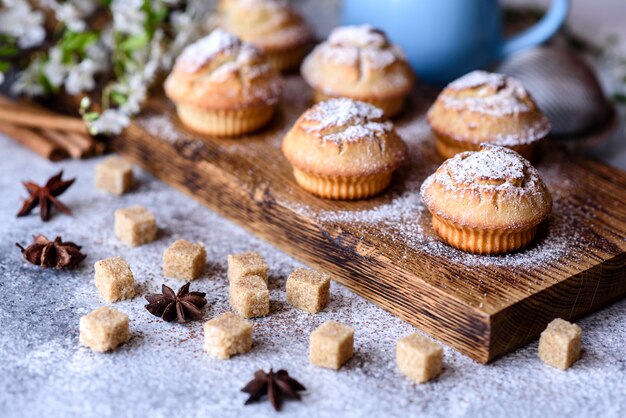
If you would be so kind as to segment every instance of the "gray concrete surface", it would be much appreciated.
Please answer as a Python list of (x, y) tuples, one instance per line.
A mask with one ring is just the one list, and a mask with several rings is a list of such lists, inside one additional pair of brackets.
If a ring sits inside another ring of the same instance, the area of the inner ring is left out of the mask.
[[(316, 316), (302, 313), (285, 304), (284, 279), (299, 263), (182, 194), (138, 170), (138, 186), (132, 193), (116, 198), (93, 188), (93, 167), (97, 160), (49, 163), (0, 136), (0, 415), (6, 417), (190, 417), (271, 416), (275, 414), (267, 402), (244, 407), (245, 394), (238, 392), (257, 368), (285, 368), (308, 388), (302, 403), (286, 403), (282, 416), (440, 416), (444, 417), (559, 416), (623, 416), (626, 411), (626, 300), (582, 320), (584, 352), (580, 361), (566, 373), (543, 365), (536, 356), (537, 344), (533, 343), (485, 367), (446, 347), (442, 377), (428, 384), (415, 385), (399, 374), (394, 363), (395, 342), (416, 329), (333, 282), (330, 307)], [(160, 261), (163, 250), (178, 237), (206, 243), (209, 263), (207, 274), (193, 283), (193, 288), (208, 293), (207, 319), (227, 310), (226, 254), (255, 249), (266, 257), (271, 267), (271, 316), (255, 320), (255, 342), (251, 353), (225, 361), (216, 360), (202, 352), (202, 322), (185, 325), (165, 323), (146, 312), (142, 295), (113, 305), (130, 316), (133, 339), (114, 353), (95, 353), (78, 344), (78, 323), (80, 316), (103, 304), (93, 283), (93, 263), (102, 258), (121, 255), (131, 264), (141, 295), (158, 290), (162, 282), (178, 288), (183, 282), (162, 278)], [(356, 355), (338, 372), (316, 368), (307, 362), (308, 334), (326, 319), (336, 319), (356, 328)], [(14, 217), (25, 194), (19, 181), (30, 179), (40, 182), (62, 168), (78, 181), (62, 198), (75, 214), (70, 217), (55, 213), (50, 222), (42, 223), (36, 214), (20, 219)], [(70, 271), (46, 271), (25, 263), (14, 243), (27, 243), (37, 232), (82, 243), (88, 256), (80, 268)], [(113, 236), (113, 209), (135, 204), (145, 205), (155, 213), (160, 229), (157, 242), (134, 249), (127, 248)]]

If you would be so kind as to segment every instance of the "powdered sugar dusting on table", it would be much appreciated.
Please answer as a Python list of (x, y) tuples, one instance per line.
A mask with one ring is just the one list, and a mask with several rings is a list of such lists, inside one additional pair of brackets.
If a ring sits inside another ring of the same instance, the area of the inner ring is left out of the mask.
[[(454, 248), (442, 242), (432, 228), (430, 215), (420, 195), (420, 188), (426, 176), (436, 170), (438, 164), (431, 162), (437, 160), (433, 150), (432, 135), (424, 117), (416, 117), (407, 124), (400, 123), (397, 129), (407, 144), (409, 152), (408, 160), (403, 169), (403, 174), (394, 180), (394, 186), (385, 196), (375, 199), (365, 208), (350, 210), (335, 210), (321, 209), (288, 200), (280, 201), (283, 205), (304, 216), (309, 217), (331, 229), (334, 225), (349, 226), (350, 232), (358, 238), (366, 240), (373, 234), (405, 249), (402, 258), (409, 262), (415, 257), (415, 251), (425, 253), (431, 256), (445, 259), (449, 262), (466, 268), (489, 267), (523, 268), (529, 270), (568, 258), (572, 258), (583, 239), (580, 220), (583, 215), (579, 207), (569, 202), (567, 192), (553, 192), (553, 211), (536, 240), (523, 250), (512, 254), (495, 256), (474, 255)], [(563, 178), (561, 171), (561, 158), (555, 157), (540, 167), (540, 176), (551, 190), (575, 189), (575, 185)], [(513, 167), (510, 174), (514, 176), (519, 175), (519, 167)]]
[[(545, 229), (529, 247), (519, 252), (501, 256), (486, 256), (467, 253), (449, 246), (440, 240), (430, 224), (430, 217), (418, 190), (411, 190), (394, 196), (390, 201), (365, 210), (341, 210), (337, 211), (327, 210), (317, 211), (307, 206), (287, 204), (293, 210), (328, 226), (335, 224), (347, 224), (352, 226), (351, 230), (359, 239), (368, 239), (373, 233), (404, 248), (403, 258), (410, 260), (414, 255), (413, 251), (423, 252), (431, 256), (445, 258), (448, 262), (470, 267), (477, 266), (518, 267), (530, 269), (573, 256), (573, 251), (582, 238), (577, 229), (578, 221), (571, 207), (565, 201), (555, 200), (552, 215), (547, 222)], [(411, 189), (419, 189), (419, 183), (413, 183)], [(359, 235), (359, 231), (363, 231), (363, 235)]]
[(138, 124), (145, 129), (151, 135), (166, 141), (172, 144), (181, 139), (183, 139), (181, 133), (173, 124), (169, 115), (165, 114), (160, 114), (144, 118), (138, 119)]

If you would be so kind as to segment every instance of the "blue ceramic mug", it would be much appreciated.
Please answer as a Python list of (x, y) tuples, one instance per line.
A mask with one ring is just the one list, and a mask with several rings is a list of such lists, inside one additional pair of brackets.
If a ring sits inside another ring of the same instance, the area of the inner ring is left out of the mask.
[(569, 8), (569, 0), (554, 0), (546, 15), (534, 26), (519, 34), (508, 39), (503, 38), (501, 30), (501, 11), (497, 0), (344, 0), (342, 18), (343, 24), (363, 24), (368, 23), (385, 31), (393, 42), (398, 43), (404, 50), (410, 63), (420, 78), (424, 81), (437, 84), (445, 84), (472, 70), (486, 67), (510, 55), (545, 42), (557, 31), (566, 19)]

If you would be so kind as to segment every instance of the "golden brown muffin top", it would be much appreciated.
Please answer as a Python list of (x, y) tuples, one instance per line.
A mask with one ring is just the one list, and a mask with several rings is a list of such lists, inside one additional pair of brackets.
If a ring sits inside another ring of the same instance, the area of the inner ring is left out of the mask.
[(341, 98), (319, 103), (304, 112), (284, 138), (282, 148), (285, 155), (292, 165), (301, 170), (319, 175), (348, 177), (370, 175), (396, 169), (402, 161), (406, 153), (406, 147), (394, 129), (393, 124), (384, 117), (382, 110), (367, 103)]
[(178, 103), (184, 103), (210, 109), (251, 107), (272, 104), (278, 102), (282, 89), (282, 79), (268, 64), (263, 53), (251, 44), (243, 42), (233, 35), (220, 29), (216, 29), (209, 35), (186, 47), (177, 59), (173, 70), (165, 82), (165, 91), (169, 98)]
[(476, 144), (484, 142), (505, 146), (509, 146), (532, 143), (546, 136), (550, 130), (550, 123), (538, 108), (531, 97), (518, 80), (501, 74), (493, 73), (478, 70), (470, 73), (452, 82), (444, 89), (428, 112), (428, 121), (435, 132), (446, 135), (451, 138)]
[(370, 99), (396, 97), (408, 94), (414, 83), (414, 76), (401, 49), (397, 46), (390, 43), (385, 33), (369, 25), (339, 27), (332, 31), (327, 41), (317, 46), (306, 58), (301, 69), (302, 75), (310, 86), (330, 96), (347, 96), (357, 99)]
[(313, 41), (313, 32), (303, 18), (284, 0), (220, 0), (218, 4), (216, 21), (218, 25), (234, 33), (244, 40), (252, 43), (265, 51), (276, 51), (287, 50), (308, 44)]
[(480, 151), (461, 153), (446, 161), (430, 176), (426, 179), (421, 188), (422, 197), (429, 210), (440, 217), (471, 228), (492, 229), (523, 229), (537, 225), (549, 215), (552, 205), (551, 195), (534, 167), (517, 153), (507, 148), (483, 143)]

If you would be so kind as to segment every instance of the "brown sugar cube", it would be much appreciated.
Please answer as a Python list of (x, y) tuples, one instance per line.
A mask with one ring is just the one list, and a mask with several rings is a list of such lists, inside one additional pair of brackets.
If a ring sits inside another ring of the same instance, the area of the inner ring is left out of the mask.
[(352, 357), (353, 353), (354, 330), (352, 328), (335, 321), (326, 321), (310, 334), (310, 344), (309, 359), (312, 364), (318, 366), (337, 370)]
[(559, 318), (550, 322), (547, 327), (541, 334), (539, 342), (539, 356), (543, 362), (551, 366), (564, 370), (570, 367), (580, 357), (581, 339), (581, 328), (577, 325)]
[(112, 350), (118, 346), (128, 341), (131, 337), (129, 329), (129, 319), (127, 315), (107, 306), (103, 306), (85, 315), (80, 318), (80, 329), (79, 342), (95, 351), (102, 352)]
[(247, 252), (249, 253), (234, 254), (228, 255), (228, 276), (229, 282), (232, 282), (246, 276), (254, 275), (262, 277), (267, 285), (268, 279), (268, 271), (269, 269), (267, 264), (261, 255), (256, 252)]
[(95, 180), (97, 188), (116, 195), (121, 195), (132, 188), (134, 179), (133, 174), (132, 165), (120, 157), (113, 156), (106, 159), (95, 167)]
[(221, 359), (227, 359), (234, 355), (248, 352), (251, 348), (252, 344), (253, 326), (251, 322), (240, 317), (230, 312), (226, 312), (218, 317), (211, 319), (204, 324), (204, 350), (211, 355)]
[(118, 256), (116, 257), (101, 260), (95, 263), (95, 284), (101, 296), (108, 302), (115, 302), (120, 300), (132, 298), (135, 294), (134, 279), (132, 271), (126, 261), (122, 258)]
[(439, 345), (425, 337), (417, 333), (413, 333), (398, 341), (396, 348), (396, 360), (399, 370), (406, 376), (417, 383), (423, 383), (432, 379), (439, 375), (442, 369), (442, 362), (443, 350)]
[(155, 217), (146, 208), (139, 206), (135, 206), (127, 208), (115, 210), (115, 231), (116, 235), (121, 241), (130, 246), (137, 246), (148, 243), (155, 240), (157, 231), (157, 227)]
[(230, 304), (233, 310), (243, 317), (248, 318), (266, 316), (269, 312), (269, 292), (266, 281), (261, 277), (255, 275), (253, 276), (246, 276), (238, 280), (231, 282), (229, 288), (230, 300)]
[(295, 307), (311, 313), (316, 313), (324, 309), (329, 302), (330, 280), (328, 276), (322, 273), (301, 268), (298, 268), (289, 275), (286, 284), (286, 298), (288, 302)]
[(172, 277), (190, 281), (199, 277), (204, 271), (206, 263), (206, 253), (203, 243), (196, 244), (185, 240), (178, 240), (166, 249), (163, 255), (163, 268), (165, 277)]

